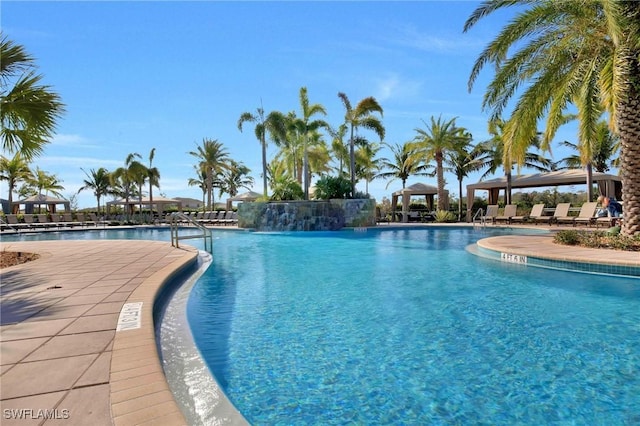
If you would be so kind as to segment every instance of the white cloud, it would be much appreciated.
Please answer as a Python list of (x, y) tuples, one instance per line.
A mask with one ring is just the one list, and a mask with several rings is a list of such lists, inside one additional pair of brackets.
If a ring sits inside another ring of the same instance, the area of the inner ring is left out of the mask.
[(82, 136), (74, 134), (56, 134), (51, 141), (52, 145), (83, 148), (91, 147), (95, 147), (96, 145), (86, 138)]
[(419, 93), (422, 87), (423, 83), (417, 81), (401, 78), (395, 73), (391, 73), (384, 77), (375, 79), (374, 79), (376, 87), (376, 99), (381, 102), (391, 99), (414, 97)]
[(122, 166), (123, 162), (120, 160), (110, 160), (101, 158), (83, 157), (57, 156), (46, 156), (42, 157), (39, 157), (36, 164), (41, 167), (45, 166), (66, 167), (79, 167), (90, 169), (90, 168), (103, 167), (109, 169)]
[(424, 51), (436, 53), (448, 53), (459, 54), (467, 52), (470, 50), (475, 51), (484, 46), (485, 42), (477, 38), (473, 38), (469, 36), (463, 36), (457, 35), (449, 37), (436, 36), (421, 32), (413, 26), (405, 26), (400, 29), (396, 37), (390, 41), (394, 43)]

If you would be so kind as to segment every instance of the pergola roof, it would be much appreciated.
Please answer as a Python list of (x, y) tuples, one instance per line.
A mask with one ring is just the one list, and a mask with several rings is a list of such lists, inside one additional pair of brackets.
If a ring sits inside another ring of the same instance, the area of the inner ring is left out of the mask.
[[(511, 184), (511, 189), (523, 188), (544, 187), (581, 184), (586, 185), (587, 175), (586, 170), (574, 169), (524, 175), (512, 177)], [(506, 175), (501, 177), (468, 185), (467, 186), (467, 217), (470, 218), (474, 198), (475, 194), (475, 190), (489, 190), (489, 204), (497, 204), (499, 192), (502, 189), (506, 190), (507, 182)], [(598, 184), (601, 193), (604, 195), (620, 198), (621, 194), (621, 178), (615, 175), (597, 172), (593, 172), (592, 175), (593, 182)]]
[[(393, 192), (391, 206), (394, 220), (398, 201), (398, 197), (402, 197), (402, 202), (403, 222), (408, 222), (408, 213), (411, 196), (424, 196), (429, 209), (433, 209), (434, 197), (438, 191), (436, 187), (422, 183), (415, 183), (406, 188)], [(448, 191), (445, 191), (446, 201), (445, 201), (448, 207)]]
[(231, 210), (233, 202), (251, 202), (255, 201), (264, 195), (253, 191), (249, 191), (244, 193), (243, 193), (227, 199), (227, 210)]
[(42, 194), (38, 194), (19, 201), (13, 202), (13, 210), (19, 209), (19, 205), (25, 205), (25, 212), (30, 214), (33, 210), (33, 206), (38, 205), (46, 205), (51, 212), (56, 212), (56, 205), (62, 205), (66, 211), (70, 211), (70, 202), (67, 200), (54, 197), (47, 195)]

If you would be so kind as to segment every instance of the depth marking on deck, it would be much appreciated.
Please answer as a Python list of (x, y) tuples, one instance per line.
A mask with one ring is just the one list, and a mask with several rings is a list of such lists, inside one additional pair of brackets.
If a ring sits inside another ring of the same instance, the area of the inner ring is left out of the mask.
[(143, 302), (133, 302), (124, 304), (121, 310), (118, 320), (116, 331), (122, 331), (138, 329), (141, 327), (141, 311)]
[(507, 253), (502, 252), (501, 255), (501, 260), (505, 262), (516, 263), (524, 264), (528, 263), (527, 260), (527, 256)]

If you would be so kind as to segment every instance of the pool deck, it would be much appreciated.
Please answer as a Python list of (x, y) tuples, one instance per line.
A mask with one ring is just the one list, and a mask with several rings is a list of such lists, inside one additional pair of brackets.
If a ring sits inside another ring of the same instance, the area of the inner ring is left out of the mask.
[[(33, 242), (1, 242), (0, 250), (34, 252), (41, 255), (40, 259), (0, 271), (0, 376), (0, 408), (3, 426), (16, 425), (117, 425), (180, 425), (186, 423), (166, 382), (156, 348), (152, 314), (153, 301), (159, 289), (176, 274), (196, 261), (198, 251), (186, 245), (178, 249), (165, 242), (122, 240), (64, 240)], [(554, 244), (550, 235), (488, 237), (479, 244), (487, 249), (531, 256), (542, 256), (589, 263), (608, 263), (640, 267), (640, 253), (561, 246)], [(120, 312), (124, 303), (142, 302), (141, 328), (116, 332)]]

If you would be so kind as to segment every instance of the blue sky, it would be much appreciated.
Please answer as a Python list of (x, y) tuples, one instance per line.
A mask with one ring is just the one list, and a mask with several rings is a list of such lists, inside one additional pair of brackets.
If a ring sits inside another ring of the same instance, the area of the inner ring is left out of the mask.
[[(46, 82), (60, 94), (68, 109), (58, 126), (54, 140), (32, 165), (57, 175), (65, 187), (66, 198), (77, 191), (85, 177), (83, 170), (120, 167), (129, 153), (138, 152), (146, 163), (152, 147), (156, 149), (154, 164), (161, 172), (160, 189), (153, 193), (201, 199), (201, 190), (187, 185), (196, 161), (189, 153), (205, 138), (217, 139), (225, 145), (232, 158), (251, 167), (257, 192), (261, 192), (261, 151), (250, 126), (239, 133), (236, 120), (245, 111), (255, 112), (261, 101), (266, 111), (299, 112), (299, 88), (307, 86), (310, 102), (323, 104), (329, 114), (324, 118), (335, 127), (343, 121), (344, 109), (336, 93), (344, 91), (353, 103), (373, 95), (383, 107), (387, 144), (403, 143), (414, 138), (416, 127), (425, 127), (421, 120), (429, 121), (430, 117), (457, 118), (457, 124), (471, 130), (475, 143), (487, 139), (487, 114), (480, 110), (484, 90), (492, 76), (490, 66), (482, 74), (470, 94), (467, 89), (468, 75), (477, 56), (511, 16), (501, 12), (482, 21), (466, 35), (462, 33), (463, 24), (479, 3), (468, 1), (358, 2), (26, 2), (3, 1), (1, 18), (3, 33), (33, 55)], [(401, 187), (401, 182), (375, 181), (370, 184), (369, 192), (379, 201)], [(82, 191), (78, 197), (79, 207), (96, 206), (91, 191)], [(562, 128), (556, 139), (575, 141), (575, 132)], [(446, 175), (448, 189), (457, 194), (456, 177)], [(435, 186), (435, 178), (412, 178), (407, 184), (421, 181)], [(553, 144), (554, 160), (568, 155)], [(479, 175), (472, 175), (464, 184), (476, 182)], [(276, 154), (275, 146), (269, 146), (269, 158)], [(0, 193), (6, 198), (6, 182)], [(361, 133), (375, 141), (374, 134)]]

